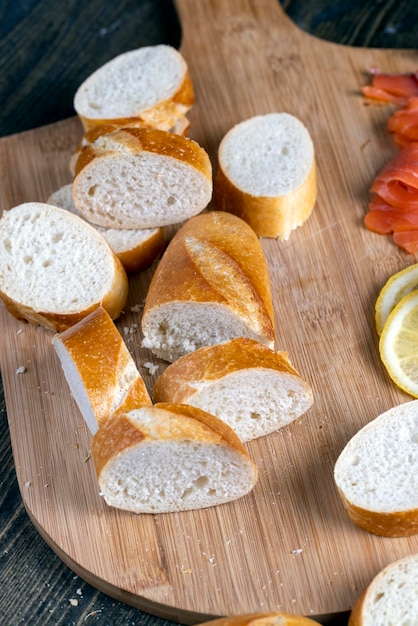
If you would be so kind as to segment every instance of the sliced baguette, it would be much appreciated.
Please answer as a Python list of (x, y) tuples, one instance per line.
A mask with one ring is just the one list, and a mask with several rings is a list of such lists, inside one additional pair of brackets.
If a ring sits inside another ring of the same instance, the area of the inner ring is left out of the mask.
[[(166, 242), (164, 231), (162, 228), (147, 229), (114, 229), (97, 226), (93, 224), (92, 226), (103, 236), (119, 259), (127, 272), (131, 274), (136, 273), (150, 266), (158, 257), (164, 249)], [(80, 212), (75, 207), (72, 195), (72, 185), (68, 184), (56, 190), (48, 199), (47, 203), (64, 209), (84, 219)]]
[(72, 327), (52, 338), (52, 343), (60, 360), (63, 371), (73, 396), (91, 433), (95, 433), (100, 425), (104, 423), (112, 414), (151, 405), (151, 400), (144, 382), (117, 328), (105, 310), (100, 306), (88, 316)]
[(0, 294), (11, 314), (20, 319), (44, 326), (52, 330), (61, 331), (75, 324), (101, 304), (114, 320), (120, 315), (128, 295), (128, 280), (124, 268), (103, 237), (82, 219), (64, 210), (45, 203), (25, 203), (4, 212), (0, 222)]
[(288, 424), (307, 411), (313, 403), (312, 389), (301, 377), (289, 361), (287, 353), (271, 351), (268, 347), (253, 340), (241, 337), (218, 345), (201, 348), (179, 359), (170, 365), (157, 380), (153, 392), (155, 402), (172, 402), (189, 404), (210, 412), (229, 424), (244, 442), (270, 433)]
[(389, 537), (403, 537), (418, 533), (418, 400), (396, 406), (382, 414), (362, 428), (347, 444), (337, 459), (334, 470), (334, 477), (339, 494), (351, 520), (360, 527), (373, 534)]
[(252, 338), (272, 348), (274, 344), (274, 317), (267, 263), (259, 241), (253, 230), (241, 219), (224, 212), (208, 212), (194, 217), (184, 224), (171, 241), (158, 265), (147, 294), (142, 319), (143, 345), (167, 361), (173, 361), (184, 355), (204, 346), (217, 344), (241, 336)]
[(158, 130), (137, 128), (124, 128), (99, 137), (93, 143), (83, 147), (75, 167), (76, 174), (73, 184), (73, 197), (75, 205), (85, 219), (91, 223), (110, 228), (121, 228), (134, 229), (153, 228), (181, 222), (201, 212), (210, 203), (212, 192), (212, 170), (208, 155), (195, 141), (179, 135)]
[(177, 126), (194, 103), (194, 93), (186, 62), (181, 54), (173, 47), (166, 45), (157, 45), (144, 47), (126, 52), (114, 58), (93, 72), (79, 87), (74, 98), (74, 107), (86, 131), (99, 124), (110, 123), (127, 126), (127, 120), (138, 120), (145, 126), (169, 131)]
[(319, 626), (320, 623), (306, 617), (287, 613), (279, 611), (280, 612), (266, 612), (231, 616), (217, 619), (202, 623), (198, 626), (312, 626), (316, 625)]
[(233, 213), (248, 222), (259, 236), (287, 240), (293, 230), (302, 225), (309, 217), (314, 207), (317, 192), (314, 147), (308, 130), (298, 119), (287, 113), (272, 113), (251, 118), (236, 125), (225, 135), (220, 144), (218, 154), (218, 164), (214, 184), (214, 201), (217, 209)]
[(354, 606), (349, 619), (349, 626), (412, 626), (418, 624), (418, 603), (417, 599), (418, 579), (418, 554), (411, 554), (390, 564), (378, 573), (358, 599)]
[(246, 495), (254, 486), (258, 477), (257, 469), (237, 435), (229, 427), (216, 417), (194, 407), (166, 403), (162, 403), (113, 416), (97, 431), (92, 440), (91, 449), (101, 491), (108, 505), (137, 513), (165, 513), (204, 508), (225, 503)]

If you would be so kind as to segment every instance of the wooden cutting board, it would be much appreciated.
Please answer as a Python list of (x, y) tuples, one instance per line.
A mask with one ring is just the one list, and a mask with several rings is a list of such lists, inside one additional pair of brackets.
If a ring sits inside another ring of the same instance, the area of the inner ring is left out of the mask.
[[(15, 321), (1, 304), (1, 365), (16, 472), (25, 506), (38, 531), (68, 566), (98, 589), (152, 614), (184, 623), (195, 623), (216, 616), (278, 609), (314, 616), (349, 610), (365, 584), (386, 564), (418, 549), (418, 537), (392, 540), (373, 536), (352, 526), (338, 498), (333, 481), (334, 461), (350, 437), (364, 424), (394, 405), (411, 399), (392, 385), (380, 364), (373, 318), (375, 298), (382, 284), (394, 272), (417, 260), (395, 248), (390, 239), (369, 233), (363, 225), (371, 179), (396, 151), (384, 128), (391, 107), (367, 105), (359, 92), (372, 65), (389, 72), (414, 70), (418, 64), (416, 51), (354, 49), (324, 42), (301, 32), (286, 18), (277, 0), (176, 0), (183, 29), (182, 51), (187, 60), (198, 97), (191, 118), (191, 136), (207, 149), (215, 165), (217, 145), (225, 132), (235, 123), (252, 115), (284, 110), (298, 116), (310, 130), (316, 149), (319, 191), (316, 209), (306, 224), (292, 234), (288, 242), (262, 240), (269, 263), (277, 325), (277, 348), (287, 350), (293, 363), (314, 388), (315, 405), (305, 416), (277, 433), (246, 444), (260, 471), (260, 480), (251, 494), (239, 501), (207, 510), (177, 514), (140, 516), (109, 509), (100, 497), (89, 452), (90, 436), (68, 389), (51, 342), (51, 332)], [(82, 133), (76, 118), (5, 139), (0, 141), (0, 211), (25, 201), (43, 201), (62, 184), (71, 181), (67, 162)], [(165, 365), (141, 348), (140, 311), (152, 273), (152, 269), (132, 278), (129, 305), (117, 325), (151, 389), (154, 380), (143, 363), (153, 361), (162, 373)]]

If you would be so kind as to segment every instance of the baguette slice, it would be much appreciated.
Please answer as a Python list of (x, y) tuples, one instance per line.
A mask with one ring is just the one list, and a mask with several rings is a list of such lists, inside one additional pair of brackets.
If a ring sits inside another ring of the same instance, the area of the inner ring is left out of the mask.
[(349, 626), (390, 626), (413, 625), (418, 624), (418, 604), (417, 600), (418, 578), (418, 554), (411, 554), (390, 564), (378, 573), (361, 595), (355, 604), (349, 618)]
[(218, 154), (218, 165), (214, 185), (214, 201), (217, 209), (233, 213), (248, 222), (259, 236), (287, 240), (293, 230), (302, 225), (309, 217), (314, 207), (317, 192), (314, 147), (308, 130), (298, 119), (288, 113), (272, 113), (251, 118), (236, 125), (225, 135), (220, 144)]
[(258, 477), (257, 469), (237, 435), (225, 424), (214, 416), (194, 407), (167, 403), (162, 403), (149, 407), (145, 407), (122, 414), (112, 416), (94, 435), (91, 448), (101, 492), (109, 505), (137, 513), (165, 513), (204, 508), (228, 502), (246, 495), (254, 486)]
[(315, 625), (319, 626), (319, 623), (307, 617), (286, 613), (281, 611), (279, 612), (266, 612), (231, 616), (217, 619), (202, 623), (198, 626), (313, 626)]
[(274, 317), (267, 263), (259, 241), (253, 230), (241, 219), (224, 212), (208, 212), (194, 217), (184, 224), (172, 239), (156, 269), (147, 294), (142, 318), (143, 346), (168, 361), (173, 361), (184, 355), (204, 346), (217, 344), (240, 336), (252, 338), (272, 348), (274, 344)]
[(99, 137), (91, 144), (83, 147), (75, 167), (76, 174), (73, 184), (73, 198), (76, 207), (88, 222), (109, 228), (124, 228), (133, 229), (154, 228), (183, 221), (201, 212), (209, 203), (212, 193), (212, 170), (208, 155), (195, 141), (179, 135), (154, 129), (124, 128)]
[(112, 123), (126, 126), (127, 120), (138, 120), (145, 126), (169, 131), (184, 119), (186, 113), (194, 105), (194, 93), (186, 62), (183, 57), (175, 48), (165, 45), (157, 45), (144, 47), (126, 52), (114, 58), (93, 72), (79, 87), (74, 98), (74, 107), (86, 131), (99, 124)]
[(4, 212), (0, 222), (0, 294), (11, 314), (20, 319), (44, 326), (51, 330), (62, 331), (79, 321), (101, 304), (114, 320), (120, 315), (128, 295), (128, 281), (126, 273), (121, 263), (102, 236), (83, 220), (62, 209), (47, 204), (34, 202), (22, 204)]
[[(166, 242), (163, 228), (143, 229), (114, 229), (91, 225), (103, 236), (119, 259), (127, 272), (131, 274), (137, 273), (147, 268), (154, 262), (164, 249)], [(48, 199), (47, 203), (64, 209), (84, 219), (80, 212), (75, 207), (72, 195), (72, 185), (68, 184), (55, 191)]]
[(70, 390), (91, 433), (95, 433), (100, 425), (104, 423), (113, 413), (126, 411), (143, 406), (151, 405), (151, 400), (144, 382), (121, 336), (112, 320), (103, 308), (99, 307), (88, 316), (72, 327), (52, 338), (52, 343), (60, 360)]
[(312, 389), (301, 377), (289, 361), (287, 353), (271, 351), (268, 347), (253, 340), (241, 337), (218, 345), (202, 348), (179, 359), (170, 365), (157, 380), (153, 392), (155, 402), (167, 401), (192, 405), (212, 413), (230, 425), (243, 442), (268, 434), (286, 425), (307, 411), (313, 403)]
[(403, 537), (418, 533), (418, 400), (396, 406), (382, 414), (364, 427), (350, 440), (341, 453), (335, 465), (334, 476), (339, 494), (350, 518), (355, 524), (373, 534), (389, 537)]

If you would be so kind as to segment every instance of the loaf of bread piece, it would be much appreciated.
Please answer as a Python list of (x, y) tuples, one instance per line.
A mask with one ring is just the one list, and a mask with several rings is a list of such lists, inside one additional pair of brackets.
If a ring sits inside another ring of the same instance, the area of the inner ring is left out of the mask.
[(79, 87), (74, 98), (74, 107), (86, 131), (99, 124), (112, 123), (121, 126), (129, 125), (129, 120), (138, 120), (145, 126), (169, 131), (182, 124), (186, 114), (194, 103), (194, 93), (186, 62), (182, 55), (173, 47), (165, 45), (143, 47), (120, 54), (93, 72)]
[(168, 361), (173, 361), (186, 354), (204, 346), (217, 344), (241, 336), (252, 338), (270, 347), (274, 348), (274, 317), (267, 263), (261, 245), (254, 231), (241, 219), (228, 213), (214, 211), (198, 215), (184, 224), (171, 241), (158, 265), (147, 294), (142, 319), (143, 345)]
[[(116, 229), (100, 227), (93, 224), (91, 225), (103, 236), (119, 259), (127, 272), (131, 274), (139, 272), (148, 267), (156, 260), (163, 250), (166, 244), (166, 240), (163, 228), (143, 229)], [(75, 214), (84, 219), (80, 212), (75, 207), (72, 195), (72, 185), (68, 184), (56, 190), (48, 199), (47, 203), (67, 210)]]
[(128, 279), (122, 264), (101, 235), (82, 219), (62, 209), (47, 204), (34, 202), (22, 204), (4, 212), (0, 222), (0, 294), (9, 310), (16, 318), (43, 325), (52, 330), (61, 331), (75, 324), (101, 304), (113, 319), (117, 319), (125, 305), (128, 293)]
[(124, 128), (98, 137), (94, 142), (83, 147), (75, 167), (76, 176), (73, 182), (73, 197), (75, 205), (85, 219), (94, 224), (109, 228), (121, 228), (134, 229), (153, 228), (181, 222), (201, 212), (210, 203), (212, 192), (212, 169), (208, 154), (194, 141), (182, 136), (160, 130), (137, 128)]
[(254, 117), (237, 124), (225, 135), (220, 144), (218, 154), (218, 164), (214, 185), (214, 201), (217, 209), (230, 212), (240, 217), (250, 224), (258, 236), (287, 240), (291, 232), (306, 221), (314, 208), (317, 192), (314, 147), (308, 130), (298, 119), (287, 113), (273, 113)]
[(60, 360), (63, 371), (73, 396), (91, 433), (95, 433), (100, 425), (104, 423), (112, 414), (151, 405), (151, 400), (144, 382), (126, 345), (111, 318), (103, 308), (99, 307), (88, 316), (75, 325), (52, 338), (52, 343)]
[(335, 465), (334, 474), (336, 484), (339, 494), (351, 520), (360, 527), (374, 534), (389, 537), (402, 537), (418, 533), (418, 456), (417, 452), (418, 414), (418, 400), (396, 406), (382, 414), (364, 427), (350, 440), (341, 453)]
[(313, 395), (311, 387), (298, 373), (289, 361), (287, 353), (273, 351), (264, 345), (251, 339), (241, 337), (214, 346), (204, 347), (182, 357), (170, 365), (157, 380), (153, 392), (155, 402), (172, 402), (190, 404), (212, 413), (229, 424), (244, 442), (270, 433), (288, 424), (307, 411), (313, 403)]
[(225, 503), (246, 495), (255, 485), (258, 475), (257, 469), (237, 435), (224, 423), (214, 416), (194, 407), (167, 403), (162, 403), (113, 416), (102, 425), (93, 437), (91, 449), (101, 491), (108, 505), (137, 513), (165, 513), (204, 508)]
[(303, 616), (291, 614), (279, 611), (280, 612), (266, 612), (231, 616), (217, 619), (202, 623), (198, 626), (312, 626), (316, 625), (319, 626), (319, 623), (309, 618)]
[(417, 597), (418, 581), (418, 554), (411, 554), (390, 564), (378, 573), (361, 595), (355, 604), (349, 618), (349, 626), (406, 626), (418, 624), (418, 601)]

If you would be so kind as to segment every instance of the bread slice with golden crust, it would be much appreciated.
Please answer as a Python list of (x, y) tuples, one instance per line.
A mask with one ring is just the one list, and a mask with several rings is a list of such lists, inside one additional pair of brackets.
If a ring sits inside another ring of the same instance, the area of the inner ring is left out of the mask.
[(167, 45), (156, 45), (143, 47), (125, 52), (107, 62), (86, 78), (77, 90), (74, 99), (74, 107), (86, 131), (100, 124), (112, 123), (121, 126), (138, 119), (144, 126), (170, 131), (184, 118), (187, 112), (194, 104), (194, 92), (185, 59), (175, 48)]
[(109, 228), (144, 229), (179, 223), (199, 213), (209, 204), (212, 194), (212, 168), (207, 152), (194, 141), (185, 137), (160, 130), (136, 128), (125, 128), (98, 137), (94, 142), (82, 148), (75, 167), (76, 175), (73, 182), (73, 197), (76, 208), (89, 223)]
[(413, 625), (418, 624), (418, 603), (417, 599), (418, 579), (418, 554), (411, 554), (388, 565), (377, 574), (360, 596), (352, 609), (349, 619), (349, 626), (366, 626)]
[(126, 411), (143, 406), (151, 405), (151, 400), (144, 382), (116, 326), (103, 308), (99, 307), (88, 316), (72, 327), (52, 338), (52, 343), (60, 360), (63, 371), (73, 396), (91, 433), (95, 433), (100, 425), (104, 423), (113, 413)]
[[(119, 259), (127, 272), (133, 274), (143, 270), (150, 266), (158, 257), (166, 246), (166, 238), (163, 228), (143, 229), (116, 229), (100, 227), (93, 224), (91, 225), (103, 236)], [(83, 217), (79, 211), (75, 207), (72, 195), (72, 185), (68, 184), (56, 190), (48, 199), (47, 203), (64, 209), (80, 217)]]
[(314, 147), (308, 130), (298, 119), (287, 113), (271, 113), (266, 115), (255, 116), (236, 125), (223, 137), (218, 149), (218, 164), (214, 184), (214, 201), (217, 209), (230, 212), (242, 218), (254, 229), (258, 236), (287, 240), (294, 229), (302, 225), (309, 217), (314, 207), (317, 193)]
[(149, 407), (145, 407), (122, 414), (114, 415), (101, 426), (92, 439), (91, 450), (101, 492), (108, 505), (137, 513), (159, 514), (204, 508), (229, 502), (248, 494), (254, 486), (258, 477), (257, 469), (241, 441), (230, 427), (214, 416), (194, 407), (168, 403), (162, 403)]
[(186, 354), (204, 346), (217, 344), (241, 336), (252, 338), (270, 347), (274, 347), (274, 317), (268, 268), (265, 256), (256, 234), (243, 220), (227, 213), (215, 211), (201, 214), (187, 221), (172, 239), (156, 269), (147, 294), (142, 319), (143, 345), (168, 361), (173, 361)]
[(339, 494), (351, 520), (362, 529), (374, 534), (387, 537), (403, 537), (418, 534), (418, 399), (393, 407), (370, 422), (354, 435), (339, 455), (334, 470), (334, 478)]
[(267, 612), (239, 615), (235, 615), (217, 619), (207, 622), (202, 623), (198, 626), (315, 626), (319, 626), (320, 623), (309, 618), (302, 616), (278, 611), (276, 612)]
[(123, 266), (106, 241), (94, 228), (78, 217), (64, 210), (48, 204), (34, 202), (25, 203), (4, 212), (0, 221), (0, 294), (11, 314), (20, 319), (44, 326), (52, 330), (61, 331), (75, 324), (102, 304), (113, 320), (119, 316), (126, 302), (128, 293), (128, 279)]
[(204, 347), (182, 357), (170, 365), (157, 380), (153, 392), (155, 402), (166, 401), (189, 404), (210, 412), (226, 422), (233, 428), (243, 442), (268, 434), (288, 424), (307, 411), (313, 403), (313, 396), (311, 387), (298, 373), (288, 359), (287, 353), (275, 352), (264, 345), (251, 339), (241, 337), (214, 346)]

